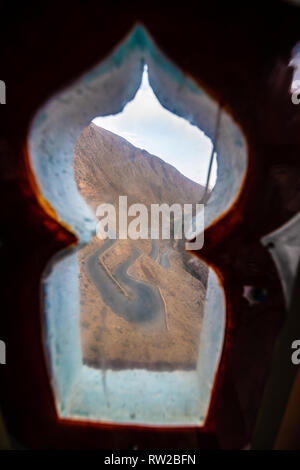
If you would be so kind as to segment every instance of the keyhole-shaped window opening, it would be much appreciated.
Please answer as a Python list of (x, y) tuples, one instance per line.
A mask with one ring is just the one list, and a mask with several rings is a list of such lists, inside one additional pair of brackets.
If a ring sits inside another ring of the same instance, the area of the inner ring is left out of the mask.
[[(231, 208), (240, 191), (246, 170), (246, 145), (242, 133), (227, 113), (190, 79), (183, 75), (159, 50), (142, 26), (138, 26), (110, 57), (71, 86), (54, 97), (40, 110), (33, 122), (29, 141), (32, 166), (43, 198), (51, 205), (60, 221), (75, 232), (79, 240), (78, 246), (66, 250), (51, 260), (43, 278), (45, 332), (44, 336), (49, 370), (58, 414), (62, 418), (68, 418), (107, 422), (152, 425), (203, 425), (209, 406), (213, 384), (220, 360), (224, 338), (226, 309), (224, 291), (215, 271), (185, 251), (184, 241), (174, 238), (174, 218), (169, 239), (158, 238), (130, 239), (116, 236), (102, 241), (97, 232), (97, 208), (103, 204), (115, 206), (118, 219), (120, 208), (120, 196), (127, 196), (127, 207), (135, 203), (143, 204), (149, 211), (151, 204), (198, 203), (205, 202), (204, 223), (206, 227)], [(126, 135), (114, 127), (119, 113), (133, 102), (141, 84), (145, 86), (145, 72), (149, 78), (149, 85), (164, 109), (201, 130), (207, 154), (192, 171), (189, 163), (190, 153), (182, 159), (173, 151), (173, 158), (179, 158), (176, 166), (165, 153), (157, 158), (155, 149), (141, 149), (136, 135)], [(212, 155), (217, 157), (217, 179), (212, 191), (216, 168)]]

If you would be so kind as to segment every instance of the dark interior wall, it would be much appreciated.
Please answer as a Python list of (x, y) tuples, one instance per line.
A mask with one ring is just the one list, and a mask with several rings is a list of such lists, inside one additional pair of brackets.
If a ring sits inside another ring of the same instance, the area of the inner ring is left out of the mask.
[[(21, 442), (30, 447), (110, 447), (127, 448), (136, 444), (140, 447), (211, 447), (240, 448), (251, 440), (276, 337), (284, 319), (284, 304), (280, 281), (269, 253), (260, 243), (260, 238), (286, 221), (300, 209), (298, 152), (300, 144), (300, 113), (288, 94), (293, 71), (287, 67), (292, 48), (299, 39), (300, 10), (283, 2), (247, 2), (237, 6), (229, 2), (190, 3), (179, 8), (173, 5), (135, 2), (115, 4), (113, 8), (103, 1), (45, 2), (35, 6), (27, 4), (9, 7), (0, 33), (1, 77), (7, 85), (7, 104), (0, 109), (0, 203), (1, 207), (0, 236), (0, 261), (2, 268), (2, 299), (0, 336), (7, 344), (7, 366), (1, 368), (1, 404), (9, 431)], [(43, 102), (107, 55), (124, 37), (136, 22), (142, 22), (160, 47), (176, 65), (195, 79), (217, 100), (221, 102), (242, 127), (248, 142), (249, 152), (249, 170), (241, 197), (229, 214), (208, 231), (202, 256), (217, 267), (223, 279), (227, 297), (228, 319), (223, 359), (215, 385), (210, 413), (204, 429), (186, 431), (140, 430), (58, 422), (46, 372), (41, 338), (40, 275), (51, 256), (63, 247), (75, 241), (73, 236), (46, 215), (37, 200), (26, 166), (26, 140), (30, 120)], [(243, 285), (255, 285), (268, 291), (266, 301), (251, 307), (242, 296)]]

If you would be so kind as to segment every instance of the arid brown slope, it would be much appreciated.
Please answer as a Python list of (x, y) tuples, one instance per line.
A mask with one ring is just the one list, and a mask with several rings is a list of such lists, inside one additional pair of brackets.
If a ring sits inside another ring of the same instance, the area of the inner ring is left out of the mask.
[[(205, 295), (205, 280), (208, 269), (197, 259), (182, 253), (183, 242), (158, 240), (158, 253), (156, 258), (151, 257), (151, 240), (119, 240), (98, 259), (111, 277), (113, 287), (122, 291), (126, 302), (126, 291), (122, 290), (122, 283), (115, 277), (115, 269), (137, 249), (141, 254), (128, 269), (128, 275), (134, 278), (148, 283), (158, 289), (165, 307), (164, 322), (163, 328), (145, 327), (127, 321), (118, 315), (103, 301), (101, 294), (86, 272), (86, 259), (100, 247), (103, 242), (94, 237), (90, 244), (79, 251), (81, 310), (81, 339), (84, 362), (94, 367), (115, 368), (138, 367), (159, 370), (190, 369), (195, 367), (198, 353), (198, 346)], [(76, 144), (74, 160), (75, 178), (81, 194), (94, 211), (99, 203), (108, 202), (118, 205), (119, 195), (128, 195), (128, 204), (139, 202), (148, 206), (152, 203), (194, 203), (200, 201), (204, 188), (185, 177), (172, 166), (142, 150), (138, 149), (119, 136), (91, 124), (82, 133)], [(169, 268), (160, 265), (161, 255), (169, 248)], [(202, 273), (201, 278), (196, 274), (199, 269)]]
[(203, 193), (203, 187), (182, 175), (177, 169), (145, 151), (135, 147), (123, 138), (114, 134), (95, 125), (95, 123), (84, 129), (76, 144), (75, 151), (75, 176), (78, 187), (83, 198), (94, 208), (99, 204), (103, 202), (117, 203), (120, 195), (128, 195), (128, 204), (137, 203), (142, 203), (148, 206), (152, 203), (186, 203), (199, 202)]

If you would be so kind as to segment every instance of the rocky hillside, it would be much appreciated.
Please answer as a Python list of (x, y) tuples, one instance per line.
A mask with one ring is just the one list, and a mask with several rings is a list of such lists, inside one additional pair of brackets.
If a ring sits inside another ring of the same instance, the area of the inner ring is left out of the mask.
[(84, 129), (76, 144), (74, 157), (75, 177), (80, 193), (93, 209), (103, 202), (117, 203), (120, 195), (128, 195), (128, 204), (141, 203), (148, 205), (152, 203), (195, 203), (200, 201), (204, 191), (203, 187), (187, 178), (171, 165), (166, 163), (161, 159), (135, 147), (121, 137), (93, 124)]
[[(80, 311), (81, 341), (84, 365), (105, 369), (145, 368), (151, 370), (195, 369), (197, 365), (199, 342), (205, 299), (206, 283), (208, 267), (198, 259), (184, 251), (184, 240), (118, 240), (105, 248), (105, 242), (95, 238), (79, 251)], [(100, 203), (113, 203), (117, 209), (119, 196), (127, 194), (128, 204), (143, 203), (148, 207), (152, 203), (195, 203), (201, 200), (205, 188), (185, 177), (176, 169), (159, 158), (133, 146), (124, 139), (92, 124), (84, 129), (75, 146), (74, 167), (75, 179), (81, 195), (94, 210)], [(149, 321), (156, 311), (157, 317), (155, 321)], [(135, 320), (129, 320), (134, 310)]]

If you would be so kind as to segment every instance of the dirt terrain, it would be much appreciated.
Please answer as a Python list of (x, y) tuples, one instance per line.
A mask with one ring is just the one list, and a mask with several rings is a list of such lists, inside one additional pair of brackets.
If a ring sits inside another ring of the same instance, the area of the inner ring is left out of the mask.
[[(79, 251), (81, 311), (80, 316), (82, 350), (84, 363), (97, 368), (115, 368), (119, 369), (136, 367), (158, 370), (191, 369), (195, 367), (198, 353), (198, 343), (204, 307), (207, 267), (197, 259), (184, 251), (184, 244), (177, 240), (118, 240), (108, 243), (95, 237), (90, 243)], [(137, 202), (146, 204), (148, 208), (151, 203), (195, 203), (201, 200), (204, 188), (185, 177), (174, 168), (160, 159), (134, 147), (124, 139), (92, 124), (83, 131), (76, 144), (74, 159), (75, 177), (80, 193), (94, 211), (99, 203), (108, 202), (117, 205), (119, 195), (128, 195), (128, 205)]]

